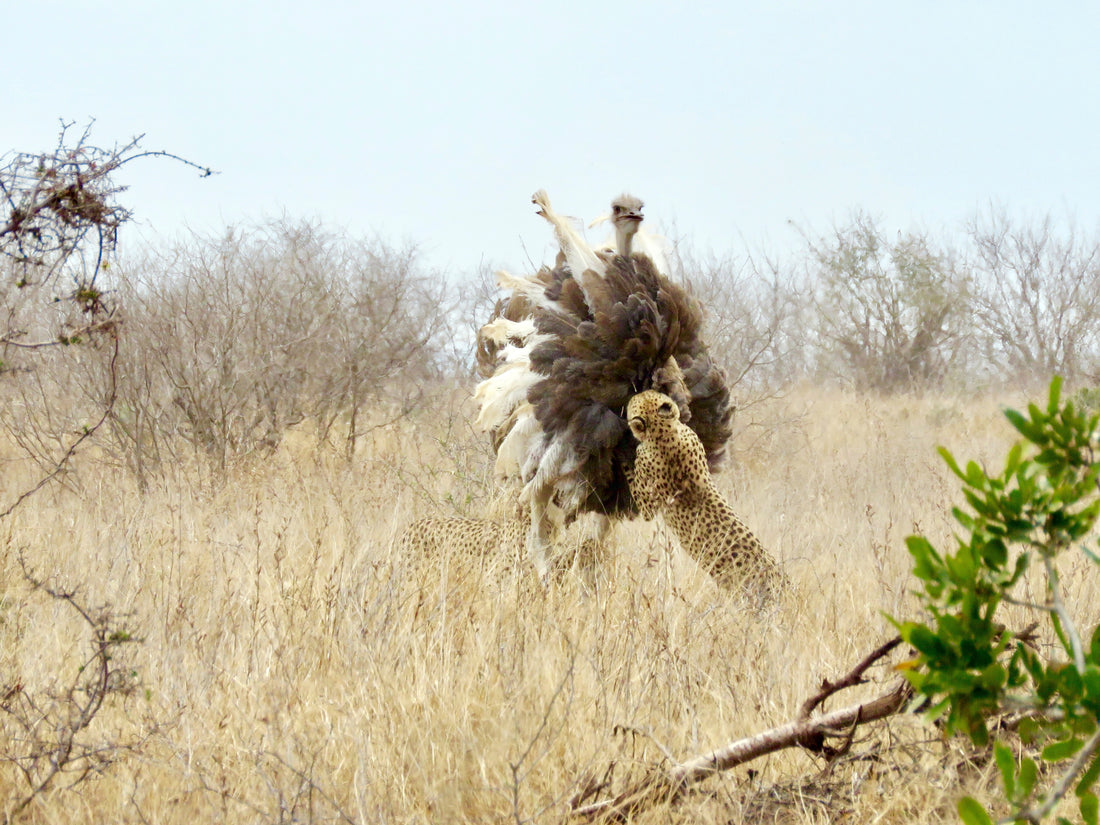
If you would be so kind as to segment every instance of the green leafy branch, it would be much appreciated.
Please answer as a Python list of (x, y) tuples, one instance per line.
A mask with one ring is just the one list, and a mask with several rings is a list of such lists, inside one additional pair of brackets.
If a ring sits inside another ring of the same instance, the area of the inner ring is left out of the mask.
[[(1021, 714), (1018, 729), (1023, 744), (1040, 748), (1039, 760), (1063, 771), (1047, 788), (1036, 760), (1024, 754), (1018, 762), (1008, 747), (998, 741), (993, 750), (1011, 812), (1002, 822), (1041, 822), (1075, 786), (1083, 822), (1096, 825), (1098, 811), (1097, 798), (1091, 789), (1100, 773), (1096, 752), (1100, 744), (1100, 635), (1094, 628), (1087, 645), (1065, 600), (1057, 566), (1069, 550), (1079, 550), (1093, 563), (1100, 558), (1087, 544), (1100, 514), (1100, 467), (1095, 452), (1100, 414), (1086, 414), (1061, 401), (1061, 379), (1052, 380), (1046, 409), (1030, 404), (1026, 414), (1007, 409), (1005, 416), (1024, 439), (1009, 450), (1002, 472), (992, 475), (972, 460), (962, 467), (948, 450), (939, 450), (950, 468), (961, 479), (967, 507), (952, 510), (961, 528), (953, 553), (940, 553), (925, 536), (913, 536), (907, 540), (928, 621), (895, 623), (901, 635), (918, 653), (905, 667), (907, 679), (949, 733), (964, 733), (978, 746), (990, 742), (989, 721), (1009, 711)], [(1013, 633), (996, 616), (1003, 603), (1019, 606), (1034, 613), (1056, 639), (1051, 656), (1039, 651), (1027, 633)], [(1046, 590), (1042, 604), (1018, 598), (1017, 586), (1034, 564), (1041, 568)], [(959, 804), (959, 814), (968, 825), (993, 823), (990, 813), (969, 797)]]

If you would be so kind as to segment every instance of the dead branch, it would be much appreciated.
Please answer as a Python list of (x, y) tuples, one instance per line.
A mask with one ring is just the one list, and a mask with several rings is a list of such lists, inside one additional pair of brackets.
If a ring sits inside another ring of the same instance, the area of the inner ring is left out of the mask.
[[(647, 806), (676, 799), (691, 785), (709, 777), (779, 750), (797, 746), (832, 757), (846, 750), (857, 726), (893, 715), (905, 707), (912, 695), (911, 687), (902, 679), (891, 690), (868, 702), (862, 702), (812, 718), (808, 715), (826, 698), (845, 688), (865, 683), (861, 676), (870, 666), (884, 657), (901, 642), (896, 638), (874, 650), (841, 679), (834, 683), (825, 681), (821, 690), (803, 704), (795, 721), (732, 742), (721, 748), (674, 765), (667, 770), (656, 770), (614, 798), (574, 807), (571, 813), (577, 817), (621, 820)], [(846, 740), (839, 752), (828, 748), (823, 744), (828, 736), (838, 736)]]
[(900, 636), (896, 636), (873, 651), (851, 670), (846, 676), (834, 683), (824, 678), (820, 691), (808, 699), (802, 706), (799, 713), (799, 719), (808, 719), (813, 711), (828, 698), (843, 689), (865, 683), (862, 677), (867, 669), (894, 649), (901, 641)]
[(104, 402), (102, 413), (96, 422), (90, 426), (85, 427), (77, 437), (69, 443), (64, 452), (53, 463), (53, 467), (32, 486), (21, 493), (7, 508), (0, 512), (0, 520), (8, 517), (27, 499), (65, 471), (71, 459), (76, 455), (82, 444), (93, 436), (106, 422), (114, 409), (118, 391), (118, 377), (117, 364), (119, 353), (119, 338), (112, 334), (112, 351), (109, 363), (109, 380), (107, 396)]
[[(106, 740), (93, 741), (90, 733), (104, 704), (130, 695), (138, 686), (134, 671), (121, 654), (122, 647), (144, 641), (130, 633), (121, 622), (125, 617), (106, 605), (91, 608), (75, 590), (54, 585), (31, 570), (21, 549), (17, 557), (24, 581), (34, 590), (73, 609), (91, 635), (74, 677), (67, 685), (31, 690), (20, 681), (0, 687), (0, 729), (4, 734), (4, 745), (0, 750), (0, 761), (14, 764), (23, 775), (27, 788), (6, 802), (11, 806), (0, 814), (0, 823), (10, 823), (36, 799), (48, 792), (62, 776), (70, 776), (69, 789), (101, 772), (127, 752), (137, 751), (145, 737), (125, 739), (108, 734)], [(58, 662), (58, 673), (71, 670), (71, 662)]]

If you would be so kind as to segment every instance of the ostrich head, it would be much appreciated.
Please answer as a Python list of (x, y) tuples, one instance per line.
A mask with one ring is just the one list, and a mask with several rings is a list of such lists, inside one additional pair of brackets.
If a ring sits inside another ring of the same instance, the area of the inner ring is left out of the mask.
[(616, 234), (616, 245), (618, 253), (623, 256), (629, 258), (631, 254), (631, 248), (633, 237), (639, 228), (644, 216), (642, 211), (644, 204), (640, 199), (628, 194), (624, 194), (612, 201), (612, 221), (614, 225)]

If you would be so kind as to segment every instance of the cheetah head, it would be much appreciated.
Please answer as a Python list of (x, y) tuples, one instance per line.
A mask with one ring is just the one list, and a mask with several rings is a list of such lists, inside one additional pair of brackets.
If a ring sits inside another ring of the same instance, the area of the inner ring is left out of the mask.
[(639, 442), (644, 442), (652, 438), (659, 432), (674, 428), (680, 419), (679, 409), (676, 403), (668, 396), (653, 390), (647, 390), (632, 397), (627, 405), (627, 421), (632, 432)]

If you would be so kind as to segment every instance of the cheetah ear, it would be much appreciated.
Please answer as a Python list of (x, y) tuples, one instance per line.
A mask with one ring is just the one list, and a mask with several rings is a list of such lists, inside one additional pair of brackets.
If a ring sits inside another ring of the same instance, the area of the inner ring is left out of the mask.
[(663, 419), (679, 419), (679, 409), (670, 401), (663, 401), (657, 409), (657, 414)]
[(638, 441), (642, 441), (647, 429), (646, 420), (640, 416), (636, 416), (631, 418), (628, 423), (631, 431)]

